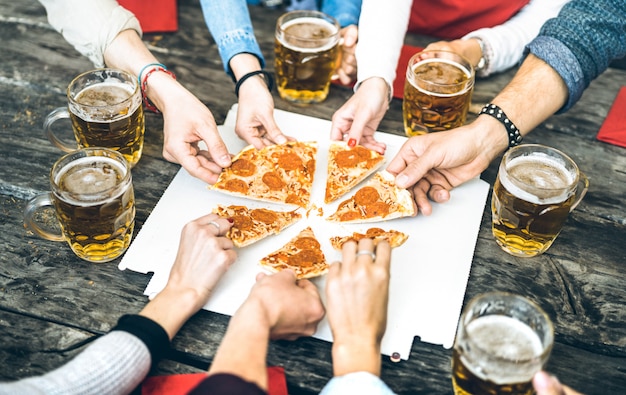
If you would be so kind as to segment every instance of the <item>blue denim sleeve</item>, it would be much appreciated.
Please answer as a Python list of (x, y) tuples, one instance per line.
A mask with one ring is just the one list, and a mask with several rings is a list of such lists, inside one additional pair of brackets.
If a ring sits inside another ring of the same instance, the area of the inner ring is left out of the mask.
[(362, 0), (323, 0), (321, 11), (336, 18), (342, 28), (351, 24), (358, 25), (361, 10)]
[(223, 63), (225, 72), (232, 77), (233, 75), (229, 65), (230, 59), (234, 56), (241, 53), (249, 53), (258, 57), (262, 67), (265, 67), (265, 60), (255, 37), (248, 9), (246, 0), (200, 0), (202, 10), (206, 24), (216, 43)]
[(620, 58), (626, 54), (626, 0), (574, 0), (564, 6), (558, 17), (548, 20), (543, 26), (537, 38), (527, 46), (527, 51), (544, 60), (559, 73), (567, 85), (569, 92), (569, 97), (567, 103), (559, 112), (565, 112), (579, 100), (583, 92), (593, 80), (607, 68), (612, 60)]

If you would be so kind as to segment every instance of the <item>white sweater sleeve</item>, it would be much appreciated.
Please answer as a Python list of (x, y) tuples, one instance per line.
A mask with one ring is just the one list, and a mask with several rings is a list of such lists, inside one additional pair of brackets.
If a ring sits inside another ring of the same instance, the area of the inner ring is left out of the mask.
[(118, 4), (116, 0), (38, 0), (46, 9), (48, 20), (54, 29), (61, 33), (66, 40), (79, 52), (88, 58), (97, 67), (104, 67), (104, 53), (107, 47), (121, 31), (134, 28), (141, 36), (142, 32), (139, 22), (133, 14)]
[(485, 77), (493, 73), (504, 71), (518, 63), (522, 57), (525, 46), (537, 36), (541, 27), (547, 20), (557, 16), (560, 9), (570, 0), (532, 0), (514, 16), (503, 24), (490, 28), (484, 28), (468, 33), (464, 38), (478, 37), (483, 41), (484, 49), (484, 55), (487, 60), (485, 68), (480, 71), (479, 76)]
[(359, 38), (356, 47), (356, 57), (358, 65), (356, 90), (363, 80), (373, 77), (383, 77), (391, 89), (395, 77), (395, 73), (408, 25), (411, 10), (412, 0), (392, 0), (388, 1), (374, 0), (363, 0), (359, 22)]
[(12, 383), (0, 383), (0, 395), (9, 394), (53, 395), (58, 394), (70, 395), (79, 394), (127, 394), (133, 391), (142, 381), (150, 370), (151, 358), (148, 348), (139, 338), (125, 331), (113, 331), (96, 340), (69, 362), (59, 368), (41, 376), (23, 379)]

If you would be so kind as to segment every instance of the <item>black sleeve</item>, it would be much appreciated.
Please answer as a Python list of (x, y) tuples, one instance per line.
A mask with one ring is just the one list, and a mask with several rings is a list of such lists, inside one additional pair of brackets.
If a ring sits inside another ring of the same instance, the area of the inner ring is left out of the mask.
[(151, 355), (152, 366), (154, 367), (169, 350), (170, 344), (169, 337), (165, 330), (156, 322), (146, 317), (139, 315), (123, 315), (118, 321), (117, 325), (110, 331), (125, 331), (139, 338), (148, 348)]
[(187, 395), (266, 395), (267, 393), (260, 388), (255, 383), (248, 382), (235, 375), (224, 373), (218, 373), (220, 374), (211, 375), (201, 381), (200, 384), (190, 391)]

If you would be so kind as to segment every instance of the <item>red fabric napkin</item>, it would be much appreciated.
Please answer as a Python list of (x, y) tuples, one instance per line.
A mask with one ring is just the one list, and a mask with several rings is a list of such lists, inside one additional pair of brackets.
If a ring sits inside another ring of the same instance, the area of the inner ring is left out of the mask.
[[(206, 373), (193, 373), (191, 374), (180, 374), (174, 375), (154, 376), (146, 378), (142, 384), (141, 391), (141, 395), (181, 395), (186, 394), (192, 389), (199, 384), (202, 379), (206, 377)], [(268, 367), (268, 395), (288, 395), (286, 381), (283, 367)]]
[(415, 54), (423, 50), (423, 48), (414, 46), (404, 45), (402, 48), (399, 60), (397, 65), (396, 72), (396, 77), (393, 84), (393, 96), (402, 100), (404, 91), (404, 85), (406, 78), (406, 71), (408, 63), (411, 57)]
[(138, 0), (118, 0), (119, 4), (134, 13), (138, 20), (144, 33), (161, 32), (172, 32), (178, 30), (178, 19), (177, 0), (154, 0), (150, 1)]
[(597, 135), (597, 139), (604, 142), (622, 147), (626, 147), (626, 86), (620, 89)]

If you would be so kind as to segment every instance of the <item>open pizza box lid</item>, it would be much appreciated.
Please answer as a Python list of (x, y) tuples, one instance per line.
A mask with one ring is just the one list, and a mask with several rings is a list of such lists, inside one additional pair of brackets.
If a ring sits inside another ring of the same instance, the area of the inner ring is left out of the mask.
[[(329, 205), (323, 204), (330, 126), (330, 121), (284, 111), (275, 110), (275, 119), (283, 132), (300, 140), (318, 142), (318, 155), (312, 201), (324, 210), (322, 216), (317, 216), (317, 210), (279, 234), (238, 250), (238, 257), (216, 288), (204, 309), (231, 316), (246, 298), (258, 272), (262, 270), (258, 264), (260, 258), (280, 248), (305, 227), (311, 225), (329, 262), (340, 260), (340, 253), (331, 247), (329, 237), (362, 232), (373, 226), (401, 231), (409, 235), (408, 241), (392, 251), (391, 277), (387, 329), (382, 344), (382, 353), (389, 356), (397, 352), (402, 359), (408, 359), (415, 335), (425, 342), (450, 348), (453, 343), (489, 187), (488, 183), (476, 178), (453, 190), (450, 201), (444, 204), (434, 204), (432, 215), (399, 219), (371, 224), (340, 224), (328, 222), (324, 218), (334, 212), (341, 199)], [(164, 193), (121, 261), (118, 267), (144, 273), (154, 273), (143, 294), (152, 297), (162, 290), (165, 285), (176, 254), (181, 230), (186, 223), (210, 212), (218, 204), (241, 204), (250, 207), (265, 207), (283, 210), (284, 206), (248, 200), (209, 190), (207, 184), (191, 176), (182, 167)], [(246, 145), (234, 132), (236, 104), (231, 109), (220, 132), (231, 153), (237, 153)], [(375, 138), (387, 144), (386, 159), (388, 163), (394, 157), (407, 138), (378, 132)], [(332, 342), (332, 334), (325, 318), (318, 327), (315, 338)], [(324, 299), (325, 276), (313, 280)]]

